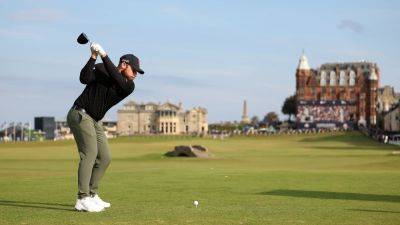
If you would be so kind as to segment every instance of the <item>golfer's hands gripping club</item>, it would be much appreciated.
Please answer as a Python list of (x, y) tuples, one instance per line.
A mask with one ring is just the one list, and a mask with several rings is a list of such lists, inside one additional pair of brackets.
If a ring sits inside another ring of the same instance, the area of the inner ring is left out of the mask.
[(98, 53), (96, 49), (94, 48), (94, 44), (96, 43), (91, 43), (90, 46), (91, 54), (91, 58), (96, 59), (97, 59)]
[(91, 48), (93, 48), (94, 51), (98, 53), (101, 57), (105, 57), (107, 54), (101, 46), (100, 44), (96, 43), (92, 43)]

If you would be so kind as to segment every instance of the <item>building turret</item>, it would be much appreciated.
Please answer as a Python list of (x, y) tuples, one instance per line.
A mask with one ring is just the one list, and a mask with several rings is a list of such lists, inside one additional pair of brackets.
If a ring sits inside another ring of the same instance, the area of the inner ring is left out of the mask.
[(303, 53), (300, 58), (298, 66), (296, 72), (296, 81), (297, 99), (300, 100), (305, 98), (306, 92), (307, 81), (311, 75), (311, 70), (309, 65), (308, 60), (306, 56), (303, 51)]
[(304, 51), (301, 56), (299, 61), (298, 70), (310, 70), (310, 68), (307, 57), (306, 56), (304, 53)]

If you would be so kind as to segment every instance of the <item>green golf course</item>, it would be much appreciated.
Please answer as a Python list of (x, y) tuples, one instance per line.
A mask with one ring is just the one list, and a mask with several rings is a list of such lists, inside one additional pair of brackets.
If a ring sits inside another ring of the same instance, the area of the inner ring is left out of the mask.
[[(400, 156), (391, 154), (396, 150), (400, 150), (399, 146), (385, 145), (374, 141), (356, 132), (349, 133), (265, 136), (261, 137), (234, 137), (223, 140), (177, 136), (159, 136), (121, 137), (110, 141), (112, 161), (100, 186), (100, 196), (113, 205), (102, 213), (87, 213), (74, 211), (77, 188), (77, 175), (78, 155), (74, 141), (23, 143), (0, 143), (0, 224), (36, 224), (40, 225), (53, 224), (57, 225), (64, 224), (204, 224), (314, 224), (318, 225), (333, 224), (365, 225), (370, 224), (400, 224)], [(186, 158), (165, 158), (163, 154), (177, 145), (201, 144), (208, 148), (214, 156), (210, 159)], [(194, 199), (200, 201), (197, 209), (193, 204)]]

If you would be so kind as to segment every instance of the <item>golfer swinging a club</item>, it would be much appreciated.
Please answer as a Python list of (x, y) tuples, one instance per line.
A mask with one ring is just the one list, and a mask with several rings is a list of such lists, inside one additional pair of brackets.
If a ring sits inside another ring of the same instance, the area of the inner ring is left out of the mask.
[[(140, 67), (138, 58), (131, 54), (123, 55), (120, 59), (118, 66), (116, 67), (109, 58), (103, 48), (97, 43), (90, 44), (91, 53), (91, 57), (81, 71), (80, 76), (80, 83), (87, 85), (81, 94), (74, 103), (67, 116), (67, 122), (74, 136), (79, 153), (80, 159), (78, 171), (78, 198), (76, 202), (75, 209), (79, 211), (95, 212), (99, 212), (111, 206), (111, 204), (102, 200), (98, 193), (99, 183), (110, 163), (110, 156), (108, 142), (102, 126), (101, 120), (109, 109), (118, 103), (132, 93), (135, 87), (133, 80), (135, 79), (137, 73), (144, 74), (144, 72)], [(98, 55), (100, 55), (103, 63), (95, 64)]]

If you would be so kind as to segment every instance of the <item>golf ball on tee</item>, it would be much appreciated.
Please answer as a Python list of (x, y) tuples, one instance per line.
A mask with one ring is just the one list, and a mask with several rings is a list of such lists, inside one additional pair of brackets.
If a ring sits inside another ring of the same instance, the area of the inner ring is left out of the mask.
[(193, 203), (197, 209), (197, 206), (198, 208), (199, 203), (196, 199)]

